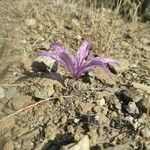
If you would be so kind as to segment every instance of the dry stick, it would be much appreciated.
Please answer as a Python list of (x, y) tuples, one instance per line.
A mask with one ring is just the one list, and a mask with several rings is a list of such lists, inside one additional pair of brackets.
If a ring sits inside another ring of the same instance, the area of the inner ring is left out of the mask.
[(32, 104), (17, 111), (12, 114), (11, 114), (4, 118), (0, 120), (0, 123), (7, 120), (9, 118), (25, 110), (29, 108), (37, 105), (46, 101), (48, 101), (52, 99), (55, 99), (53, 98), (48, 98), (50, 99), (46, 99), (38, 102), (34, 104)]
[[(29, 108), (30, 108), (34, 106), (38, 106), (37, 105), (42, 103), (53, 99), (57, 98), (59, 97), (51, 97), (53, 98), (48, 98), (44, 100), (42, 100), (34, 104), (32, 104), (17, 111), (12, 114), (8, 115), (8, 116), (0, 120), (0, 124), (1, 123), (5, 121), (11, 117), (18, 114), (19, 113), (23, 111), (28, 109)], [(73, 97), (71, 96), (62, 96), (65, 97)]]

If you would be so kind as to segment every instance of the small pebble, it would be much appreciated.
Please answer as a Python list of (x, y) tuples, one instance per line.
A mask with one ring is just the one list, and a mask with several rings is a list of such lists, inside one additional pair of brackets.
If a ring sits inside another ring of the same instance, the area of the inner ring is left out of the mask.
[(3, 99), (5, 96), (5, 91), (0, 85), (0, 99)]
[(75, 143), (69, 144), (67, 145), (62, 147), (61, 150), (90, 150), (90, 143), (89, 138), (86, 134), (82, 139), (80, 139), (78, 143), (74, 144)]
[(129, 121), (132, 125), (134, 118), (132, 116), (127, 116), (123, 118), (124, 120)]
[(16, 93), (18, 92), (16, 87), (9, 87), (6, 91), (6, 99), (10, 100), (11, 99), (18, 94)]
[(105, 99), (103, 98), (99, 100), (98, 101), (100, 106), (104, 106), (105, 104)]
[(142, 135), (146, 138), (150, 138), (150, 129), (147, 125), (142, 131)]
[(74, 123), (78, 123), (80, 120), (81, 119), (75, 118), (74, 121)]
[(150, 109), (150, 96), (147, 94), (146, 93), (144, 98), (143, 105), (146, 107), (144, 108)]
[(33, 148), (33, 144), (31, 140), (29, 139), (24, 139), (22, 143), (22, 148), (25, 149), (32, 149)]
[(129, 95), (130, 99), (131, 97), (134, 102), (139, 102), (143, 97), (143, 92), (142, 91), (137, 89), (138, 90), (133, 90), (135, 91), (130, 93), (132, 94)]
[(129, 103), (126, 110), (129, 112), (127, 113), (135, 114), (139, 114), (139, 110), (135, 103), (136, 102), (129, 102)]
[[(50, 58), (40, 56), (36, 58), (35, 57), (34, 62), (44, 63), (47, 67), (48, 66), (49, 69), (47, 70), (51, 71), (52, 70), (57, 71), (58, 64), (57, 63), (55, 60)], [(41, 65), (37, 66), (37, 67), (41, 67), (39, 66)]]
[(8, 140), (5, 144), (3, 148), (3, 150), (14, 150), (14, 145), (13, 140), (9, 139), (11, 140)]
[(65, 114), (61, 119), (61, 124), (65, 124), (67, 121), (67, 116)]
[(96, 113), (101, 111), (101, 108), (98, 106), (96, 106), (91, 109), (95, 112), (96, 112)]

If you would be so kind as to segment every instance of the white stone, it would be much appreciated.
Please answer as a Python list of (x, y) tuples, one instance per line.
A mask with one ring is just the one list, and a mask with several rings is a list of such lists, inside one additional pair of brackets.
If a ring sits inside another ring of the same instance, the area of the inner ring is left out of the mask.
[(129, 102), (127, 109), (128, 113), (137, 114), (139, 113), (139, 110), (135, 103), (136, 102)]
[(100, 118), (99, 114), (96, 114), (95, 119), (96, 120), (98, 121)]
[(73, 143), (66, 146), (64, 146), (60, 149), (63, 150), (90, 150), (90, 144), (89, 137), (86, 135), (76, 144)]
[(150, 129), (147, 125), (142, 131), (142, 135), (146, 138), (150, 138)]
[(57, 62), (53, 59), (48, 57), (41, 56), (39, 56), (35, 58), (34, 61), (41, 62), (42, 62), (47, 65), (50, 69), (50, 70), (54, 67), (55, 67), (54, 70), (57, 70), (57, 65), (55, 63)]
[(0, 85), (0, 99), (4, 98), (5, 96), (5, 91)]
[(125, 119), (123, 120), (130, 121), (128, 122), (133, 123), (134, 118), (131, 116), (127, 116), (123, 118)]
[(103, 98), (99, 100), (98, 101), (100, 106), (104, 106), (105, 104), (105, 99)]
[(75, 118), (74, 121), (74, 123), (78, 123), (80, 120), (81, 119)]

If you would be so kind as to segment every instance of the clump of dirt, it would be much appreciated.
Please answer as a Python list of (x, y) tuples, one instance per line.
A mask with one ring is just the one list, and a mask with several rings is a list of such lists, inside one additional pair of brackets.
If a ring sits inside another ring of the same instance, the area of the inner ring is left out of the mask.
[[(9, 1), (1, 1), (3, 7), (0, 25), (2, 28), (2, 38), (0, 42), (2, 51), (0, 53), (0, 127), (0, 149), (59, 149), (63, 146), (80, 140), (83, 136), (88, 135), (91, 149), (123, 149), (125, 144), (127, 149), (149, 149), (150, 145), (149, 141), (150, 135), (149, 112), (150, 90), (150, 70), (149, 65), (150, 51), (150, 31), (149, 24), (143, 24), (139, 22), (134, 23), (126, 22), (113, 12), (107, 9), (91, 10), (89, 7), (84, 10), (72, 3), (41, 1), (42, 2), (24, 1), (16, 1), (11, 6)], [(69, 73), (58, 65), (52, 69), (52, 61), (45, 58), (39, 60), (33, 61), (36, 52), (42, 49), (46, 49), (50, 50), (49, 45), (55, 42), (61, 43), (66, 47), (71, 49), (72, 53), (76, 53), (78, 46), (87, 38), (92, 44), (90, 55), (97, 56), (108, 56), (114, 58), (119, 61), (120, 67), (114, 66), (110, 66), (116, 75), (109, 75), (99, 68), (95, 68), (90, 72), (76, 79), (70, 77)], [(4, 15), (8, 16), (3, 20)]]

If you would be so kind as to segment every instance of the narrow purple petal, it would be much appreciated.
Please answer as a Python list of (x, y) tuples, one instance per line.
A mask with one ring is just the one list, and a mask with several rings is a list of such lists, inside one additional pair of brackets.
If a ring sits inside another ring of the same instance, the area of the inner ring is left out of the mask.
[(97, 57), (90, 60), (90, 61), (84, 64), (78, 72), (77, 74), (79, 77), (82, 73), (83, 74), (88, 71), (97, 66), (101, 67), (108, 72), (111, 73), (110, 69), (108, 68), (107, 63), (113, 63), (118, 64), (116, 60), (109, 58), (105, 58)]
[(50, 58), (53, 53), (53, 51), (48, 51), (42, 50), (38, 52), (37, 52), (35, 56), (36, 57), (41, 56), (45, 56), (49, 57), (50, 55)]
[(50, 47), (56, 52), (65, 52), (66, 50), (67, 49), (63, 46), (59, 44), (52, 44)]
[[(59, 44), (52, 44), (51, 47), (54, 51), (53, 51), (57, 56), (58, 54), (60, 58), (63, 62), (63, 66), (72, 73), (73, 73), (72, 67), (73, 68), (75, 68), (76, 60), (74, 56), (70, 53), (68, 49), (67, 49), (63, 46)], [(66, 57), (66, 61), (65, 59)]]
[[(115, 60), (111, 58), (99, 57), (95, 57), (97, 58), (93, 58), (97, 61), (99, 61), (105, 63), (113, 63), (117, 64), (119, 63)], [(91, 58), (91, 60), (92, 60), (92, 59)]]
[(82, 64), (84, 60), (87, 56), (89, 51), (90, 45), (86, 40), (85, 42), (83, 42), (77, 53), (76, 57), (77, 61), (77, 65), (79, 68)]
[(63, 62), (63, 66), (68, 70), (70, 71), (72, 75), (74, 75), (76, 70), (75, 69), (75, 58), (73, 57), (74, 56), (69, 53), (66, 53), (64, 52), (60, 54), (60, 58)]

